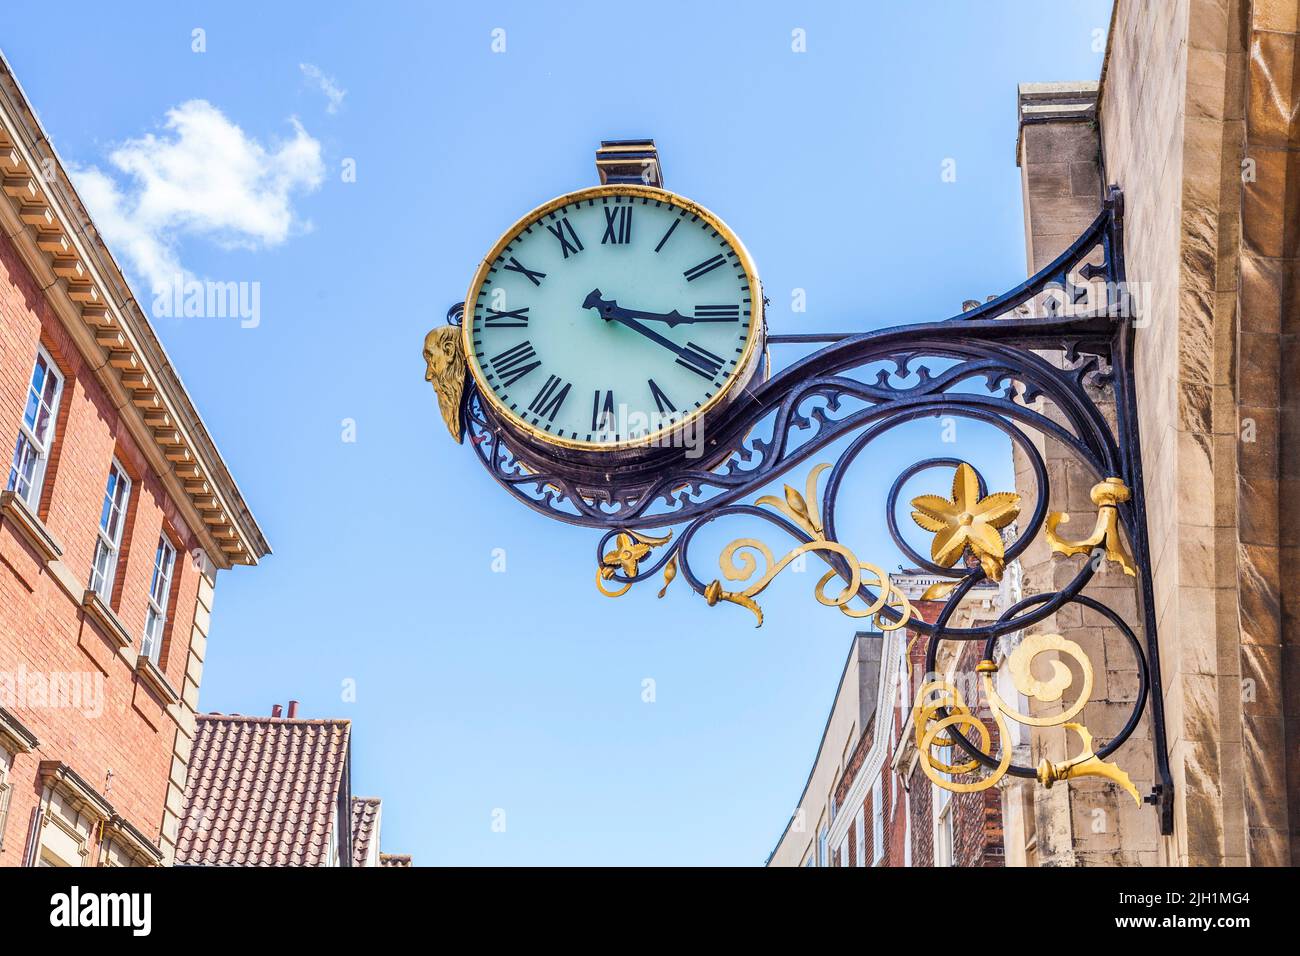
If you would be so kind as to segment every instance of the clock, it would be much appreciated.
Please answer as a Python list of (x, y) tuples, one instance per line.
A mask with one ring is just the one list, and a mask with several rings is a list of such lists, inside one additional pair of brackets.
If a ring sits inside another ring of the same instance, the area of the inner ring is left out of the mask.
[(635, 454), (680, 445), (683, 434), (700, 432), (707, 418), (741, 394), (761, 364), (764, 340), (763, 296), (755, 264), (736, 235), (717, 216), (692, 201), (659, 187), (624, 183), (587, 188), (558, 197), (526, 214), (499, 239), (477, 270), (466, 297), (461, 332), (466, 363), (482, 399), (505, 428), (533, 444), (574, 457)]

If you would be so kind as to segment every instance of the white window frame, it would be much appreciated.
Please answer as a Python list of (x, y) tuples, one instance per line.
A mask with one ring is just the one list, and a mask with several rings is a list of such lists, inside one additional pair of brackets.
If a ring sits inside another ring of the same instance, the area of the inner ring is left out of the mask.
[(859, 807), (855, 817), (855, 829), (857, 849), (855, 863), (857, 867), (866, 867), (865, 840), (865, 808)]
[(936, 867), (953, 867), (954, 847), (954, 835), (951, 793), (945, 789), (935, 786), (934, 791), (937, 796), (934, 814), (934, 833), (933, 837), (934, 863)]
[(884, 857), (884, 823), (883, 800), (883, 788), (881, 780), (877, 778), (873, 785), (872, 794), (873, 820), (873, 855), (872, 866), (878, 865)]
[(8, 750), (0, 745), (0, 850), (3, 850), (5, 832), (8, 821), (8, 812), (12, 794), (12, 785), (9, 779), (13, 756)]
[(145, 628), (140, 652), (158, 664), (167, 621), (167, 614), (175, 567), (176, 549), (164, 533), (160, 535), (151, 577)]
[[(132, 482), (119, 460), (114, 456), (106, 482), (90, 575), (90, 590), (95, 591), (106, 602), (110, 602), (120, 553), (122, 537), (129, 507)], [(115, 526), (113, 520), (116, 515), (117, 520)], [(101, 569), (101, 556), (104, 564)]]
[(911, 817), (912, 807), (909, 790), (903, 789), (900, 804), (904, 820), (904, 841), (903, 866), (908, 868), (912, 867), (912, 838)]
[[(38, 511), (48, 462), (56, 433), (58, 412), (64, 384), (64, 377), (48, 352), (38, 345), (31, 375), (26, 382), (28, 386), (23, 416), (20, 422), (6, 485), (6, 489), (15, 491), (33, 511)], [(31, 402), (36, 371), (43, 362), (45, 366), (45, 376), (42, 380), (42, 390), (36, 397), (37, 401), (34, 420), (30, 425), (27, 421), (27, 408)], [(44, 397), (46, 384), (52, 378), (54, 385), (52, 400), (47, 403)], [(20, 466), (25, 460), (32, 460), (31, 475), (23, 476)], [(47, 412), (47, 426), (43, 434), (39, 434), (42, 408)], [(25, 493), (20, 487), (20, 479), (29, 482)]]
[(829, 851), (829, 826), (823, 825), (818, 833), (817, 842), (817, 866), (823, 868), (829, 866), (829, 861), (828, 857)]

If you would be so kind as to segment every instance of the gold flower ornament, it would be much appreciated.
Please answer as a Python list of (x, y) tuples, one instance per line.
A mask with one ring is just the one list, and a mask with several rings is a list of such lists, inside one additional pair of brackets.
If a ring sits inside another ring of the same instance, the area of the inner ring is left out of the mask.
[(980, 497), (978, 476), (970, 465), (963, 462), (957, 466), (953, 481), (951, 500), (935, 495), (923, 495), (912, 499), (912, 518), (922, 528), (934, 534), (931, 549), (933, 562), (943, 567), (953, 567), (968, 548), (979, 561), (986, 575), (993, 581), (1000, 581), (1004, 567), (1005, 551), (999, 531), (1015, 520), (1019, 513), (1020, 495), (1008, 492), (1000, 492)]
[[(620, 596), (631, 588), (631, 582), (622, 582), (622, 587), (616, 590), (609, 590), (603, 582), (613, 580), (615, 574), (620, 571), (627, 578), (635, 577), (639, 572), (640, 562), (646, 558), (654, 548), (668, 543), (672, 536), (671, 531), (667, 536), (657, 537), (633, 532), (621, 532), (616, 536), (614, 549), (603, 556), (596, 578), (597, 589), (610, 598)], [(676, 572), (674, 560), (670, 569), (665, 569), (666, 584)]]

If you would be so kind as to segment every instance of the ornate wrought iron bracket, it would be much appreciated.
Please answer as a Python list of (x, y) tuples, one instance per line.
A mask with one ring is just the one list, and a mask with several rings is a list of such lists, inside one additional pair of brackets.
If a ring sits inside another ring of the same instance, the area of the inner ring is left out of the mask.
[[(604, 530), (596, 549), (596, 585), (612, 597), (655, 577), (665, 589), (678, 577), (711, 605), (733, 602), (763, 619), (757, 597), (781, 570), (808, 553), (823, 559), (828, 570), (815, 587), (816, 600), (855, 618), (873, 618), (884, 631), (905, 626), (926, 639), (925, 670), (935, 676), (942, 646), (981, 642), (980, 682), (986, 710), (1006, 741), (1006, 719), (1033, 726), (1061, 725), (1077, 734), (1079, 753), (1059, 763), (1017, 766), (956, 688), (937, 675), (924, 682), (913, 711), (917, 744), (932, 780), (952, 790), (981, 789), (1007, 775), (1053, 781), (1097, 775), (1139, 797), (1125, 773), (1107, 759), (1131, 737), (1149, 708), (1155, 783), (1144, 799), (1158, 808), (1162, 833), (1172, 833), (1172, 782), (1168, 762), (1133, 369), (1136, 310), (1123, 273), (1122, 193), (1112, 186), (1101, 214), (1061, 256), (1029, 280), (976, 308), (948, 319), (855, 334), (770, 336), (770, 344), (829, 342), (746, 392), (695, 446), (674, 447), (616, 469), (547, 453), (514, 441), (469, 383), (448, 425), (456, 436), (463, 429), (484, 468), (510, 495), (548, 518)], [(926, 596), (944, 602), (932, 621), (923, 619), (883, 569), (860, 560), (836, 535), (836, 502), (851, 469), (870, 457), (873, 442), (908, 422), (939, 417), (961, 419), (995, 429), (1012, 441), (1033, 476), (1033, 506), (1025, 515), (1015, 494), (990, 492), (970, 464), (951, 457), (927, 458), (901, 469), (886, 499), (886, 520), (894, 544), (918, 567), (948, 580)], [(1072, 603), (1104, 617), (1132, 651), (1139, 688), (1122, 729), (1097, 747), (1084, 725), (1073, 722), (1089, 699), (1093, 672), (1080, 645), (1061, 636), (1027, 631)], [(1058, 563), (1083, 555), (1067, 584), (1011, 602), (993, 623), (960, 627), (949, 624), (963, 599), (981, 582), (997, 578), (1042, 534)], [(1053, 489), (1041, 442), (1062, 449), (1094, 477), (1095, 529), (1077, 542), (1064, 536), (1064, 515), (1048, 511)], [(718, 562), (732, 589), (692, 568), (690, 546), (701, 528), (734, 515), (765, 522), (792, 542), (781, 558), (757, 538), (736, 539)], [(899, 528), (899, 497), (909, 480), (933, 469), (950, 473), (952, 496), (924, 495), (912, 499), (912, 520), (934, 536), (929, 554), (920, 553)], [(1083, 590), (1108, 564), (1135, 578), (1140, 619), (1127, 620)], [(1002, 698), (993, 677), (1004, 668), (1019, 693), (1052, 708), (1072, 683), (1063, 658), (1075, 659), (1081, 696), (1049, 717), (1022, 713)], [(786, 484), (783, 496), (755, 495), (839, 441), (835, 460), (809, 469), (801, 490)], [(1050, 679), (1035, 676), (1030, 664), (1037, 654), (1055, 655)]]

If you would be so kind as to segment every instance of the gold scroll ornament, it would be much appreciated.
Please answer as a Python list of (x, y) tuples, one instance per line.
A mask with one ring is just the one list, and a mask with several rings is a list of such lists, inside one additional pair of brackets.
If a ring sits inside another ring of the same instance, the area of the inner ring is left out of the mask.
[[(1068, 667), (1060, 658), (1050, 659), (1051, 676), (1045, 679), (1034, 677), (1031, 664), (1040, 653), (1055, 652), (1075, 659), (1083, 680), (1076, 700), (1058, 714), (1040, 717), (1019, 713), (1000, 697), (992, 679), (999, 666), (991, 660), (981, 661), (977, 667), (984, 695), (998, 731), (1000, 756), (995, 767), (978, 780), (959, 782), (950, 778), (978, 770), (982, 763), (972, 758), (959, 763), (947, 763), (934, 752), (958, 746), (950, 734), (974, 730), (979, 737), (978, 746), (983, 753), (989, 753), (992, 739), (986, 724), (967, 707), (957, 686), (942, 679), (927, 681), (918, 691), (913, 710), (914, 733), (922, 769), (935, 785), (956, 793), (981, 791), (995, 785), (1007, 772), (1011, 756), (1006, 719), (1034, 727), (1062, 726), (1078, 735), (1083, 746), (1079, 753), (1057, 764), (1043, 758), (1037, 769), (1038, 780), (1049, 787), (1056, 781), (1089, 776), (1103, 777), (1119, 785), (1141, 805), (1140, 795), (1126, 772), (1115, 763), (1102, 760), (1094, 753), (1092, 737), (1084, 725), (1071, 720), (1080, 713), (1092, 694), (1093, 672), (1085, 651), (1075, 642), (1053, 633), (1026, 636), (1007, 658), (1006, 665), (1014, 686), (1021, 694), (1044, 703), (1059, 702), (1074, 680)], [(947, 710), (946, 716), (939, 717), (939, 710)]]
[(1080, 541), (1070, 541), (1057, 535), (1058, 525), (1069, 522), (1069, 514), (1054, 511), (1047, 516), (1045, 534), (1053, 551), (1066, 556), (1092, 553), (1094, 549), (1103, 549), (1107, 558), (1121, 566), (1126, 574), (1136, 577), (1136, 570), (1131, 556), (1125, 548), (1120, 536), (1118, 524), (1118, 504), (1130, 500), (1130, 491), (1120, 478), (1109, 477), (1093, 486), (1090, 492), (1090, 499), (1099, 507), (1093, 532), (1087, 539)]
[[(835, 568), (826, 572), (815, 585), (815, 597), (821, 605), (838, 608), (844, 615), (855, 618), (876, 617), (876, 625), (884, 632), (904, 627), (915, 612), (905, 595), (893, 585), (886, 570), (859, 560), (847, 546), (826, 537), (817, 506), (817, 487), (820, 474), (830, 465), (824, 462), (810, 470), (803, 494), (785, 484), (783, 500), (774, 496), (761, 496), (755, 504), (773, 507), (812, 538), (790, 550), (778, 560), (770, 548), (757, 538), (736, 538), (724, 548), (718, 560), (724, 577), (732, 582), (753, 579), (760, 569), (755, 554), (762, 558), (764, 572), (748, 586), (738, 591), (725, 590), (717, 578), (705, 587), (704, 596), (710, 607), (726, 601), (749, 609), (762, 627), (764, 613), (755, 599), (787, 567), (803, 554), (816, 552), (841, 556), (850, 570), (850, 576), (837, 594), (827, 594), (827, 585), (840, 574)], [(616, 536), (615, 549), (604, 555), (596, 578), (599, 591), (614, 598), (627, 592), (630, 583), (612, 591), (604, 585), (620, 570), (625, 577), (632, 577), (653, 548), (665, 544), (671, 536), (652, 537), (626, 531)], [(859, 597), (865, 577), (879, 595), (864, 607), (851, 606), (854, 597)], [(677, 573), (677, 554), (665, 565), (662, 598)], [(889, 621), (881, 613), (888, 606), (898, 611), (895, 621)]]

